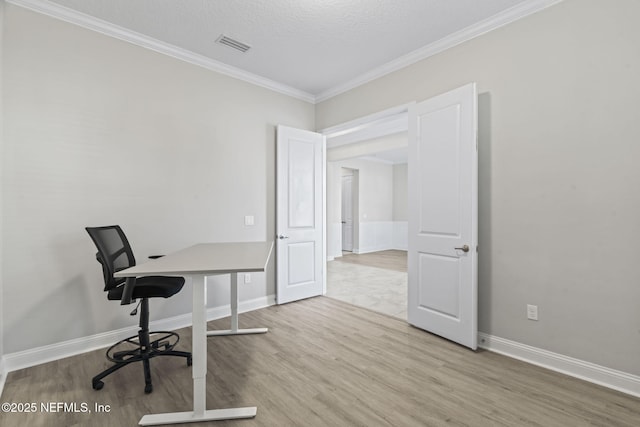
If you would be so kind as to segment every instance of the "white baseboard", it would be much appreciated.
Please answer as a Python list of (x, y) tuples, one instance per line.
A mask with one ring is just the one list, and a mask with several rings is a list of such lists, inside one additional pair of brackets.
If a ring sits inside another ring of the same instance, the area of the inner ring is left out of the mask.
[(382, 246), (378, 247), (369, 247), (361, 249), (354, 249), (353, 252), (355, 254), (364, 254), (383, 251), (390, 250), (394, 250), (407, 251), (407, 248), (400, 247), (394, 246)]
[(378, 246), (359, 248), (358, 249), (354, 248), (353, 253), (358, 254), (363, 254), (382, 251), (391, 249), (391, 246), (387, 245), (383, 246)]
[[(478, 347), (497, 353), (619, 391), (640, 398), (640, 376), (638, 376), (548, 351), (484, 333), (478, 333)], [(137, 330), (135, 326), (36, 348), (0, 356), (0, 397), (9, 372), (107, 347), (122, 339), (135, 334)], [(151, 322), (151, 330), (175, 330), (191, 325), (191, 313)], [(239, 312), (247, 312), (270, 306), (275, 304), (275, 294), (239, 303)], [(207, 321), (209, 321), (230, 316), (230, 306), (222, 306), (207, 309)]]
[[(21, 369), (107, 347), (120, 340), (136, 334), (138, 329), (138, 325), (80, 338), (4, 355), (2, 377), (0, 381), (4, 381), (9, 372)], [(170, 331), (190, 326), (193, 316), (189, 313), (169, 318), (150, 322), (150, 330), (166, 330)], [(246, 312), (270, 306), (275, 304), (275, 295), (268, 296), (240, 302), (238, 308), (239, 312)], [(230, 316), (230, 305), (207, 308), (207, 321), (214, 320)]]
[[(359, 223), (360, 235), (358, 241), (354, 241), (352, 251), (355, 255), (394, 249), (399, 250), (407, 250), (407, 246), (408, 234), (406, 221), (379, 221), (377, 222), (363, 222)], [(328, 261), (332, 260), (342, 255), (342, 223), (333, 223), (328, 225), (327, 237), (328, 253)]]
[(4, 356), (0, 356), (0, 398), (2, 395), (3, 389), (6, 381), (6, 377), (7, 373), (5, 369)]
[(635, 396), (640, 398), (640, 376), (635, 375), (612, 369), (570, 357), (487, 334), (479, 333), (478, 338), (479, 347), (558, 372), (606, 387)]

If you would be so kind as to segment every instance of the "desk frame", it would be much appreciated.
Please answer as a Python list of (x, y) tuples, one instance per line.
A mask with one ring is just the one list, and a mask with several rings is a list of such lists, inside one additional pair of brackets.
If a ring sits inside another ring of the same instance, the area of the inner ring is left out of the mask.
[(231, 273), (231, 330), (207, 331), (206, 307), (207, 295), (207, 275), (191, 275), (193, 291), (192, 334), (192, 357), (193, 363), (192, 367), (193, 387), (193, 411), (144, 415), (138, 424), (148, 426), (169, 424), (249, 418), (255, 417), (257, 413), (257, 407), (252, 407), (206, 410), (207, 336), (217, 336), (262, 333), (267, 333), (268, 328), (244, 329), (238, 329), (238, 273)]
[[(191, 277), (193, 293), (192, 302), (192, 358), (193, 396), (193, 411), (144, 415), (139, 422), (139, 425), (147, 426), (247, 418), (256, 417), (257, 407), (249, 407), (207, 410), (206, 405), (207, 342), (209, 336), (235, 335), (263, 333), (267, 332), (268, 328), (238, 329), (238, 271), (219, 272), (215, 270), (207, 271), (206, 267), (202, 272), (161, 270), (152, 268), (146, 270), (141, 264), (140, 268), (133, 268), (116, 273), (120, 277), (128, 277), (127, 273), (137, 276), (154, 275), (158, 274)], [(207, 277), (230, 273), (231, 301), (231, 329), (218, 331), (207, 331), (206, 307), (207, 303)], [(243, 272), (256, 272), (265, 271), (266, 266), (261, 268), (250, 268), (242, 269)], [(271, 245), (266, 258), (265, 265), (268, 260), (273, 246)], [(135, 272), (140, 269), (144, 272)]]
[(259, 334), (268, 332), (268, 328), (239, 329), (238, 324), (238, 273), (230, 273), (230, 280), (231, 293), (230, 297), (231, 317), (231, 329), (227, 330), (215, 330), (206, 332), (207, 336), (221, 336), (232, 335), (255, 334)]

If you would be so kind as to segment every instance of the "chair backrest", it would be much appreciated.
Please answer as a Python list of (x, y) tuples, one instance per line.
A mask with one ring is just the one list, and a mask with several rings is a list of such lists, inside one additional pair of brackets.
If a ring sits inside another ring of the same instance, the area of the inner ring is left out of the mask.
[(118, 271), (128, 268), (136, 264), (132, 249), (122, 229), (117, 224), (112, 226), (94, 227), (86, 227), (86, 230), (96, 246), (98, 250), (96, 257), (102, 266), (105, 285), (104, 291), (108, 291), (118, 286), (124, 282), (126, 278), (114, 278), (113, 274)]

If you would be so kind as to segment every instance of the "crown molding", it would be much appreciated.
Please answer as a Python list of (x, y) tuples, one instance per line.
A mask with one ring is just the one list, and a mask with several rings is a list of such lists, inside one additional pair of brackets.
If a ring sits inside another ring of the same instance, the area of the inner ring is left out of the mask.
[(356, 78), (322, 92), (315, 97), (315, 103), (319, 103), (398, 70), (435, 55), (455, 46), (532, 14), (559, 3), (564, 0), (528, 0), (491, 17), (461, 30), (374, 69)]
[(528, 0), (496, 15), (448, 36), (374, 69), (358, 77), (315, 95), (240, 69), (127, 29), (94, 17), (45, 0), (4, 0), (4, 1), (90, 30), (95, 31), (174, 58), (295, 98), (314, 104), (321, 102), (444, 51), (457, 45), (561, 2), (564, 0)]
[(108, 36), (128, 42), (133, 44), (204, 68), (225, 75), (289, 96), (311, 103), (316, 103), (314, 95), (237, 68), (167, 43), (155, 39), (94, 17), (45, 0), (4, 0), (8, 3), (28, 9)]

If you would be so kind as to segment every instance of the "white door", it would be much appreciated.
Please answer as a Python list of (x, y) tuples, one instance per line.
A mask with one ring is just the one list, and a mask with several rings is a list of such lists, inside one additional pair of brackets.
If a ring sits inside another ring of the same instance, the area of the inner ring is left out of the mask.
[(276, 254), (277, 258), (276, 287), (276, 301), (280, 304), (323, 294), (324, 251), (323, 246), (323, 185), (324, 175), (323, 170), (324, 136), (318, 133), (281, 126), (277, 126), (276, 163)]
[(408, 320), (411, 324), (473, 349), (477, 347), (477, 129), (477, 99), (475, 82), (409, 107), (409, 173), (408, 310)]
[(342, 176), (342, 194), (341, 196), (342, 200), (341, 206), (342, 226), (342, 249), (345, 251), (353, 251), (353, 176)]

